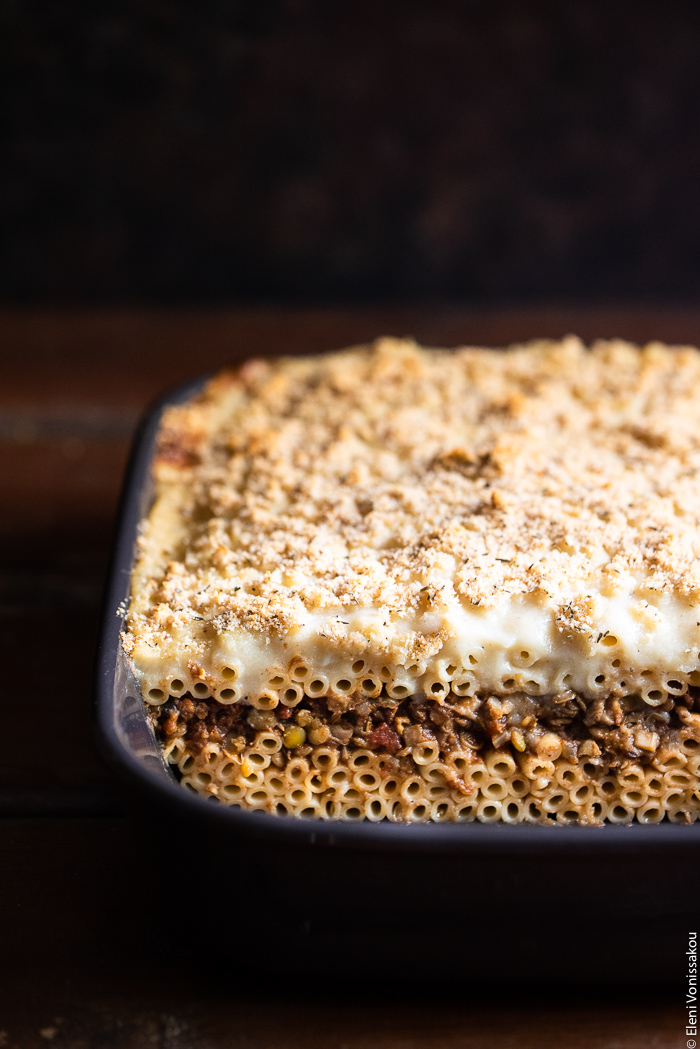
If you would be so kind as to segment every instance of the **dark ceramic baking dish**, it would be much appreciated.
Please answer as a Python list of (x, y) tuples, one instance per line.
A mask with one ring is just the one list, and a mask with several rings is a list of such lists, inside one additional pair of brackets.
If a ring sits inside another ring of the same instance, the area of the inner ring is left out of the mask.
[(362, 962), (365, 973), (381, 971), (388, 954), (415, 958), (420, 976), (494, 977), (519, 957), (517, 980), (668, 980), (678, 977), (684, 966), (683, 936), (700, 912), (695, 902), (700, 852), (700, 825), (574, 827), (525, 825), (348, 823), (298, 820), (226, 807), (184, 791), (164, 761), (120, 647), (120, 638), (139, 524), (150, 508), (152, 496), (151, 464), (162, 411), (197, 394), (205, 378), (169, 393), (149, 410), (137, 432), (124, 485), (111, 567), (106, 592), (96, 664), (95, 715), (100, 749), (121, 779), (133, 812), (146, 823), (160, 879), (203, 878), (213, 899), (244, 897), (249, 903), (237, 917), (239, 931), (249, 923), (253, 943), (264, 944), (261, 927), (279, 936), (279, 907), (285, 912), (286, 937), (296, 937), (296, 958), (319, 961), (319, 950), (331, 950), (337, 974)]

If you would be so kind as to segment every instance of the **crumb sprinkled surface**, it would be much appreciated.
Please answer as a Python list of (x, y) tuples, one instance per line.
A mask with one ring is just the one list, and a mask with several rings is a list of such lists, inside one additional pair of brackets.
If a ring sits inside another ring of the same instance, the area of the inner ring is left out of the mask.
[(653, 343), (641, 349), (616, 340), (586, 348), (576, 339), (542, 341), (501, 351), (480, 349), (420, 350), (413, 342), (384, 338), (369, 346), (313, 358), (250, 362), (239, 371), (218, 375), (193, 404), (169, 409), (164, 419), (156, 471), (160, 493), (174, 492), (170, 539), (146, 527), (125, 640), (127, 652), (136, 636), (198, 622), (219, 633), (235, 626), (276, 637), (292, 636), (310, 613), (336, 613), (324, 622), (323, 638), (341, 646), (349, 640), (343, 609), (380, 609), (380, 623), (363, 643), (391, 652), (395, 661), (427, 657), (441, 646), (440, 630), (409, 630), (406, 624), (456, 603), (489, 609), (517, 595), (537, 594), (556, 607), (556, 623), (563, 634), (589, 634), (596, 626), (596, 593), (614, 594), (620, 578), (637, 580), (640, 618), (657, 614), (644, 595), (670, 591), (697, 602), (700, 591), (700, 353)]

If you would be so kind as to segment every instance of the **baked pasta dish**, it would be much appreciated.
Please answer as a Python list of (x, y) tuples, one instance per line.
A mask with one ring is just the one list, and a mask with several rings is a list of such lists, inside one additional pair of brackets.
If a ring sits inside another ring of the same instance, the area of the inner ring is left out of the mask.
[(213, 378), (193, 401), (164, 411), (154, 468), (157, 497), (141, 532), (122, 644), (164, 751), (185, 788), (228, 805), (305, 818), (344, 820), (618, 823), (693, 822), (700, 808), (700, 359), (697, 349), (609, 341), (585, 347), (573, 337), (501, 349), (429, 349), (391, 338), (324, 356), (253, 361)]

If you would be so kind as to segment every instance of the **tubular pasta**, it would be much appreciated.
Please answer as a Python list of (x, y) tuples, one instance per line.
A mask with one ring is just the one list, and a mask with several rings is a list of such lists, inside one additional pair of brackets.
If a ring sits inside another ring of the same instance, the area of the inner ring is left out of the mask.
[(433, 800), (430, 809), (430, 819), (434, 822), (445, 822), (454, 821), (455, 817), (455, 806), (453, 801), (449, 798)]
[[(446, 762), (413, 763), (414, 774), (392, 772), (396, 762), (360, 747), (345, 757), (334, 748), (319, 747), (307, 757), (292, 757), (269, 745), (278, 741), (271, 733), (259, 732), (254, 746), (231, 758), (214, 744), (207, 744), (197, 756), (185, 751), (181, 738), (172, 741), (165, 757), (179, 768), (186, 789), (227, 805), (241, 805), (275, 814), (297, 814), (303, 818), (384, 820), (413, 822), (442, 821), (516, 822), (601, 823), (658, 822), (665, 818), (678, 823), (694, 823), (700, 811), (700, 794), (691, 767), (677, 768), (674, 760), (667, 771), (628, 763), (617, 772), (600, 775), (600, 768), (586, 758), (578, 764), (561, 760), (552, 765), (553, 775), (544, 781), (542, 763), (538, 758), (529, 766), (537, 778), (529, 780), (522, 769), (502, 778), (491, 771), (523, 768), (514, 758), (505, 761), (502, 751), (486, 753), (484, 762), (463, 758), (455, 751), (446, 756)], [(665, 766), (678, 754), (666, 751), (661, 760)]]
[(488, 799), (484, 799), (478, 804), (476, 814), (479, 821), (483, 823), (492, 823), (501, 820), (502, 807), (500, 801)]

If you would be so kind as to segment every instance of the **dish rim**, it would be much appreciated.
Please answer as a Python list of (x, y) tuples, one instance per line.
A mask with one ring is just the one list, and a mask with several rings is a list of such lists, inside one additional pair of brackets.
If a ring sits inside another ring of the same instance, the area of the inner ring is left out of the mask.
[[(565, 852), (587, 855), (652, 852), (660, 848), (700, 849), (699, 827), (665, 823), (653, 825), (543, 826), (528, 824), (435, 823), (405, 824), (363, 821), (353, 822), (296, 819), (212, 803), (183, 789), (163, 760), (157, 772), (127, 744), (118, 730), (116, 696), (118, 664), (123, 658), (120, 639), (140, 523), (152, 506), (151, 467), (161, 418), (166, 408), (183, 403), (200, 392), (212, 375), (208, 373), (164, 393), (146, 409), (135, 432), (121, 490), (112, 549), (102, 607), (95, 664), (93, 714), (98, 746), (103, 756), (121, 779), (142, 795), (179, 813), (239, 834), (243, 838), (307, 846), (350, 847), (381, 851), (538, 854)], [(143, 703), (143, 724), (155, 740), (146, 715), (146, 709)]]

